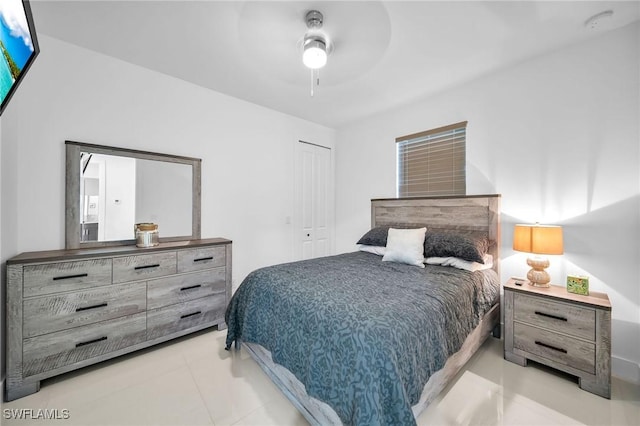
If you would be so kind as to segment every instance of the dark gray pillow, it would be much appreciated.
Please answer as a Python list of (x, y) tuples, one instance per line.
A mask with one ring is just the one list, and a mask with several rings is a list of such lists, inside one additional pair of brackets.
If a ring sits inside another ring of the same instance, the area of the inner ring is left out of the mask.
[(390, 226), (381, 226), (373, 228), (362, 236), (358, 241), (357, 244), (369, 245), (374, 246), (380, 246), (385, 247), (387, 243), (387, 237)]
[(425, 247), (425, 258), (432, 257), (457, 257), (471, 262), (484, 263), (483, 259), (489, 248), (489, 243), (486, 237), (479, 237), (463, 235), (453, 233), (427, 232), (425, 238), (424, 249)]

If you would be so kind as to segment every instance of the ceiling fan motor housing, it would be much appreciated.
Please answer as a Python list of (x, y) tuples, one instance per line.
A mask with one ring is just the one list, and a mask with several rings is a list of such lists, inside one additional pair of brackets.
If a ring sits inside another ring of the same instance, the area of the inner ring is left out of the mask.
[(316, 10), (312, 10), (308, 12), (307, 12), (305, 20), (306, 18), (307, 27), (310, 29), (318, 29), (322, 27), (323, 23), (323, 17), (322, 13)]

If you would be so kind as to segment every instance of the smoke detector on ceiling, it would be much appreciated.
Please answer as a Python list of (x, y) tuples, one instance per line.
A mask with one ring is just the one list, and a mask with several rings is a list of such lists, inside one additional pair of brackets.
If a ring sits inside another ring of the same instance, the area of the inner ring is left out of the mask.
[(592, 16), (585, 21), (584, 26), (588, 29), (595, 30), (601, 27), (610, 21), (613, 14), (613, 10), (607, 10)]

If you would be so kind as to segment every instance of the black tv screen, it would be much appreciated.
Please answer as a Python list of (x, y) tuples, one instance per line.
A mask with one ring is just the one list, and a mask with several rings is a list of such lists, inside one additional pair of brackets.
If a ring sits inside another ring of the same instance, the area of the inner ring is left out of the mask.
[(29, 2), (25, 0), (0, 0), (0, 97), (1, 101), (0, 116), (4, 111), (8, 102), (39, 52), (38, 44)]

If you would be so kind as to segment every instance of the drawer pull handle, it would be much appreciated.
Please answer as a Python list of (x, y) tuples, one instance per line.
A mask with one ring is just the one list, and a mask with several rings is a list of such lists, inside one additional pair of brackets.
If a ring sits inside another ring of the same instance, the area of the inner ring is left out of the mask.
[(77, 308), (76, 311), (77, 312), (93, 309), (104, 307), (108, 306), (108, 303), (102, 303), (96, 305), (84, 307)]
[(543, 347), (551, 349), (556, 351), (561, 352), (566, 354), (567, 352), (567, 350), (550, 345), (537, 341), (535, 341), (535, 344)]
[(198, 258), (193, 260), (194, 262), (198, 262), (203, 261), (213, 260), (213, 256), (209, 256), (209, 257)]
[(184, 291), (188, 290), (202, 287), (202, 285), (198, 284), (199, 285), (195, 285), (181, 288), (180, 291)]
[(201, 311), (198, 311), (193, 313), (182, 315), (180, 318), (180, 319), (184, 319), (189, 317), (201, 314)]
[(135, 270), (139, 270), (153, 268), (158, 267), (161, 265), (159, 264), (151, 264), (153, 265), (148, 265), (138, 266), (134, 267)]
[(107, 336), (105, 336), (92, 340), (88, 341), (75, 344), (76, 348), (79, 347), (95, 343), (102, 341), (107, 340)]
[(88, 275), (88, 273), (84, 273), (82, 274), (71, 275), (65, 276), (53, 277), (54, 282), (56, 280), (58, 280), (69, 279), (87, 277)]
[(554, 315), (541, 312), (537, 311), (535, 311), (535, 314), (538, 315), (554, 319), (564, 321), (568, 321), (567, 318), (562, 317)]

